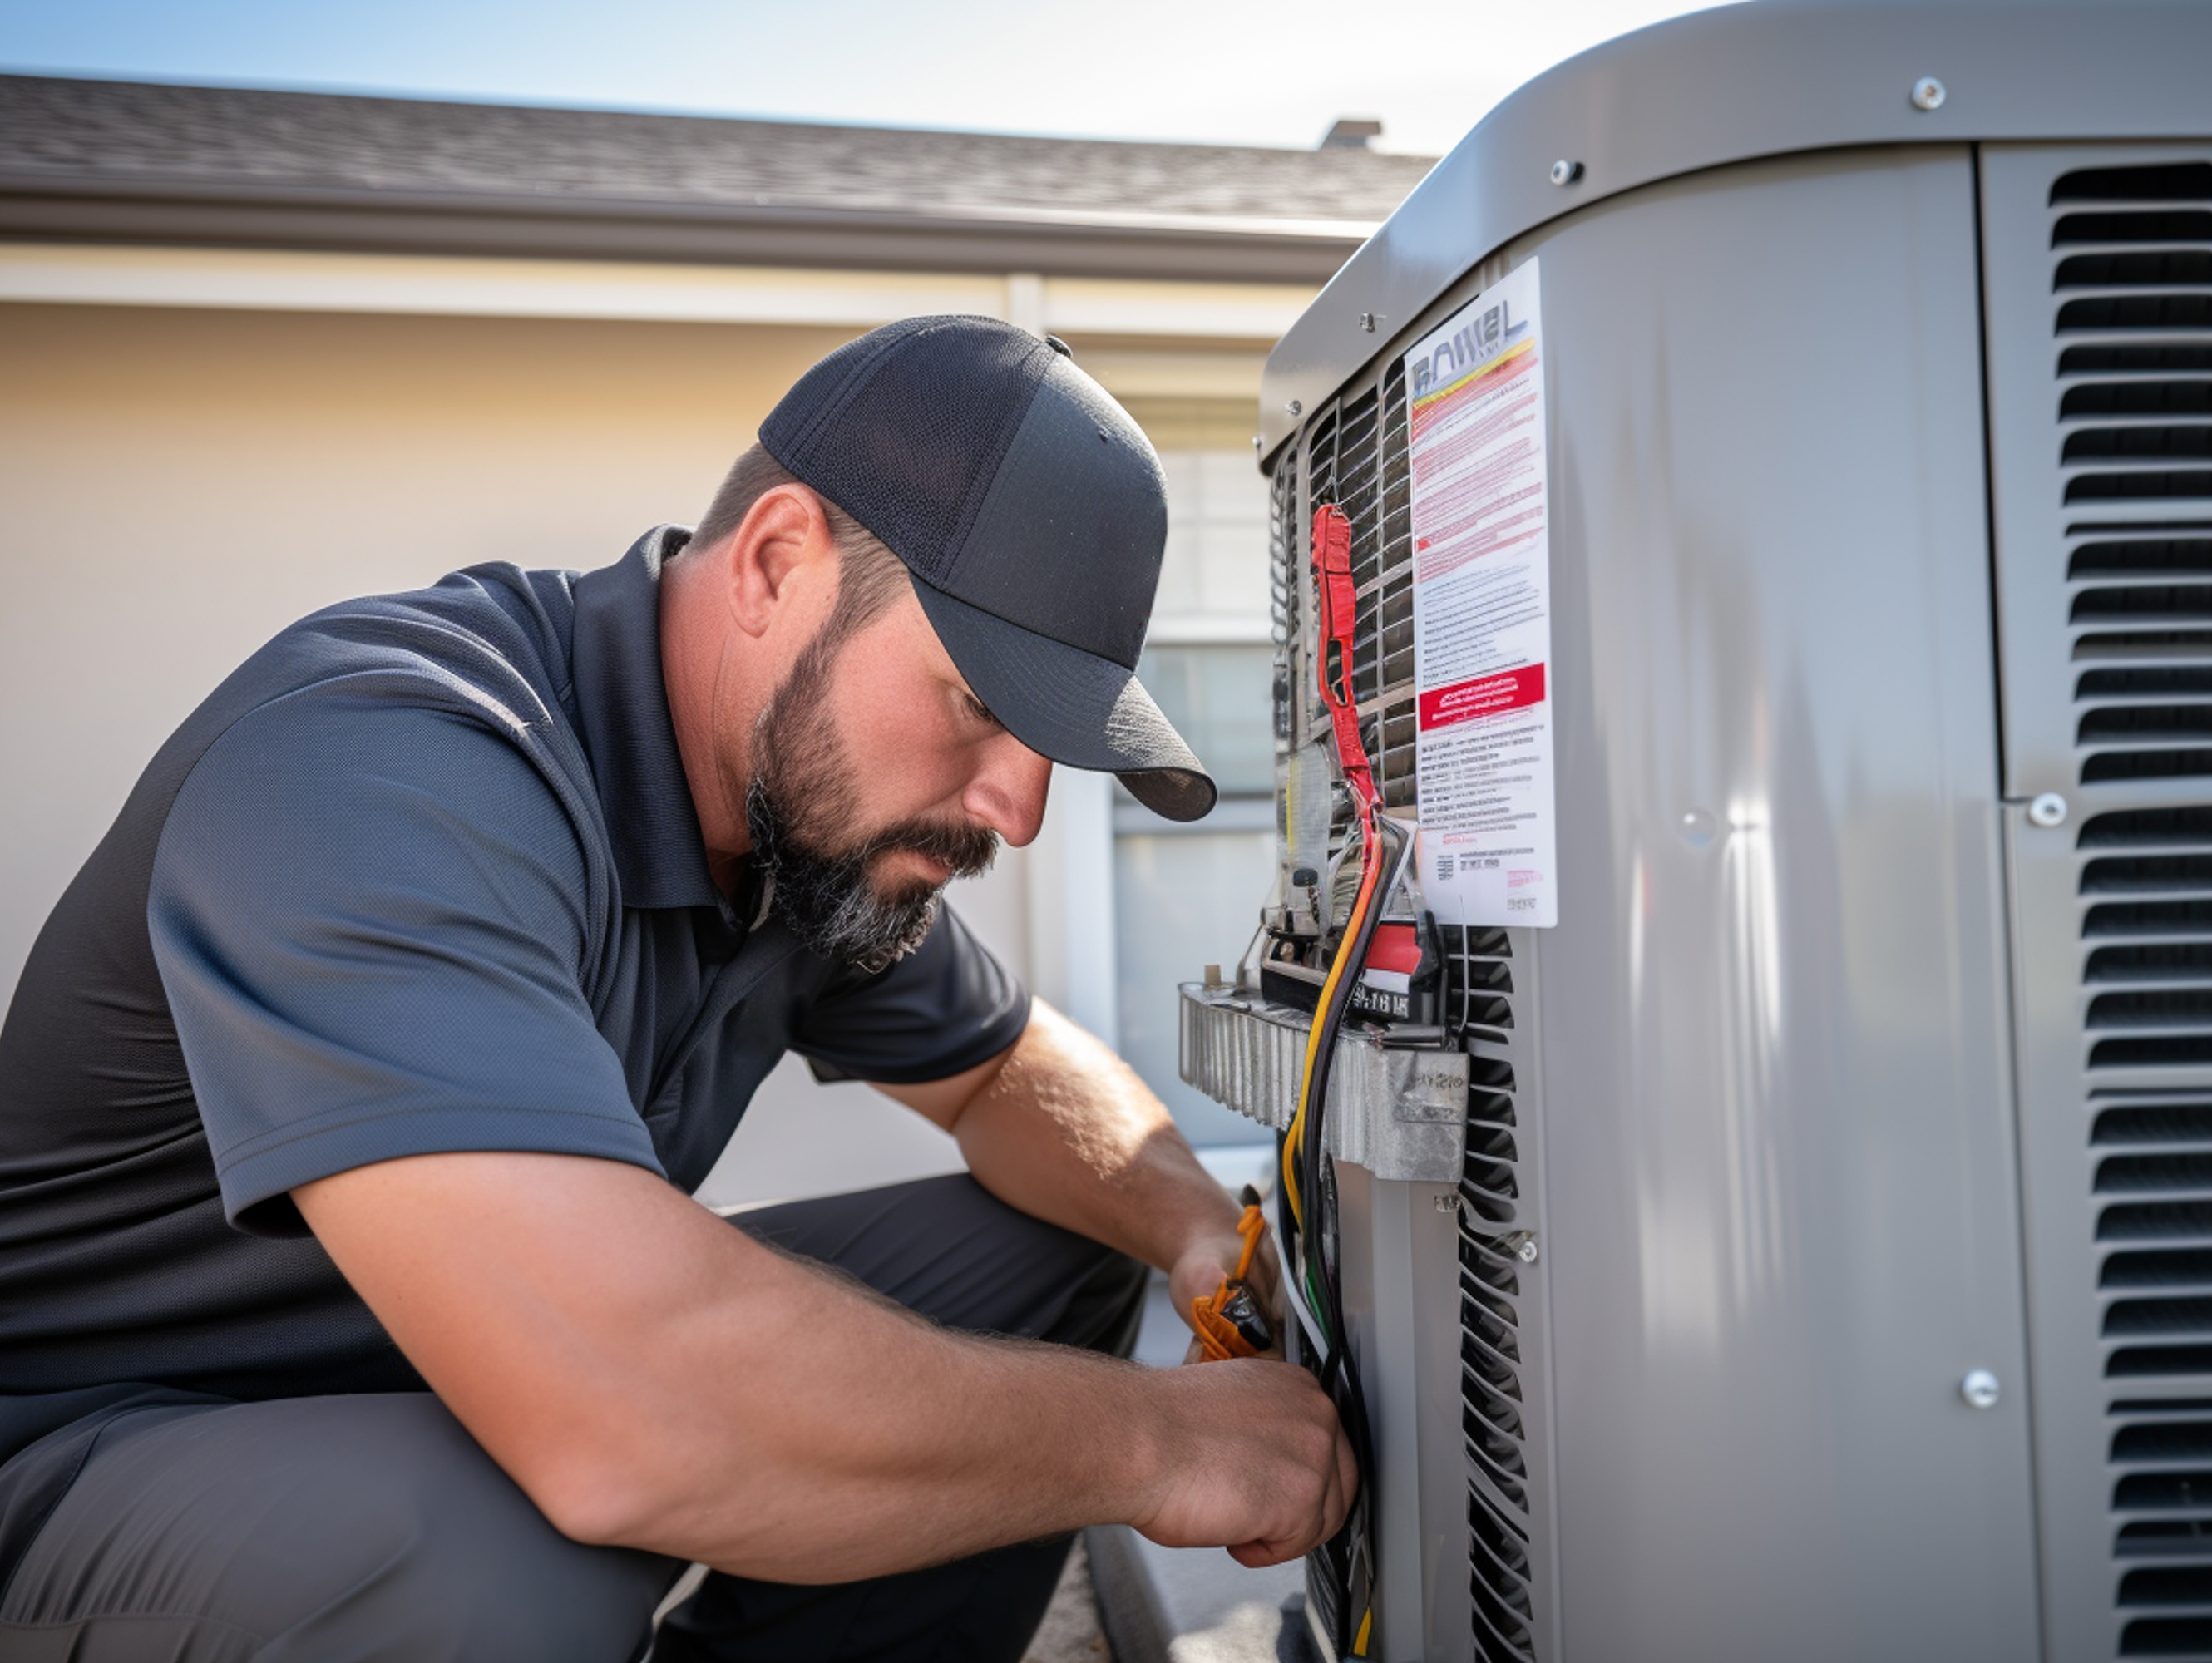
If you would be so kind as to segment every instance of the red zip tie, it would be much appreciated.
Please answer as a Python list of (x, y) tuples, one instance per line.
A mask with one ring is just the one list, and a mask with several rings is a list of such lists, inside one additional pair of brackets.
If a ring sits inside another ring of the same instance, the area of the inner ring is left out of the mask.
[[(1321, 692), (1332, 718), (1341, 772), (1364, 810), (1373, 807), (1380, 800), (1358, 726), (1352, 672), (1358, 598), (1351, 565), (1352, 524), (1340, 507), (1326, 502), (1315, 509), (1311, 533), (1312, 562), (1319, 604), (1320, 640), (1317, 665)], [(1329, 661), (1331, 646), (1336, 650), (1337, 677), (1332, 683)]]

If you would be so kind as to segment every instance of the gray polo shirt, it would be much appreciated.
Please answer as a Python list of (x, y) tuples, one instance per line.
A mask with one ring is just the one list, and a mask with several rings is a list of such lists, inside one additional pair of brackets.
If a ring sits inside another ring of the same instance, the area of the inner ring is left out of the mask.
[[(20, 1429), (52, 1422), (30, 1397), (137, 1381), (240, 1397), (420, 1388), (421, 1381), (302, 1225), (288, 1191), (308, 1180), (394, 1156), (445, 1150), (543, 1150), (628, 1162), (693, 1190), (718, 1158), (757, 1084), (788, 1048), (827, 1073), (895, 1083), (943, 1078), (1009, 1046), (1028, 1019), (1027, 994), (947, 910), (916, 954), (872, 977), (815, 958), (773, 923), (754, 928), (712, 883), (662, 692), (658, 573), (685, 534), (662, 527), (608, 568), (584, 574), (478, 566), (422, 592), (344, 603), (289, 628), (223, 683), (161, 750), (39, 937), (0, 1034), (0, 1382)], [(8, 1453), (9, 1405), (0, 1401), (0, 1460)]]

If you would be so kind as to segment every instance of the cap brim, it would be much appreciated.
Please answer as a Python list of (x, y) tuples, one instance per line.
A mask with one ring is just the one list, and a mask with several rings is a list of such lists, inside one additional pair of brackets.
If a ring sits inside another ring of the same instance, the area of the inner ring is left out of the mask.
[(915, 592), (939, 638), (978, 699), (1023, 743), (1054, 762), (1082, 769), (1115, 773), (1138, 801), (1164, 817), (1185, 822), (1204, 817), (1218, 800), (1217, 786), (1129, 668), (1028, 630), (945, 594), (910, 573)]

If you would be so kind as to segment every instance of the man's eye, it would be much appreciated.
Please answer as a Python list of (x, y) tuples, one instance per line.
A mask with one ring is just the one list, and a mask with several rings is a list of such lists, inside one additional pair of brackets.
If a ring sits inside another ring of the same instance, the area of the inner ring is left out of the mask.
[(966, 702), (971, 716), (981, 725), (995, 727), (998, 724), (996, 719), (985, 705), (971, 693), (966, 695)]

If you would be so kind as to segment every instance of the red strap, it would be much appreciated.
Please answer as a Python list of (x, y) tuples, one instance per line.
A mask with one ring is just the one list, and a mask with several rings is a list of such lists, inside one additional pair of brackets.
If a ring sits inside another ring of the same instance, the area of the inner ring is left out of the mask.
[[(1315, 509), (1311, 534), (1312, 564), (1319, 604), (1318, 667), (1321, 692), (1331, 714), (1343, 776), (1364, 809), (1379, 800), (1359, 731), (1352, 679), (1353, 639), (1357, 613), (1356, 586), (1351, 567), (1352, 525), (1345, 513), (1334, 503), (1323, 503)], [(1335, 648), (1336, 679), (1331, 682), (1330, 647)]]

